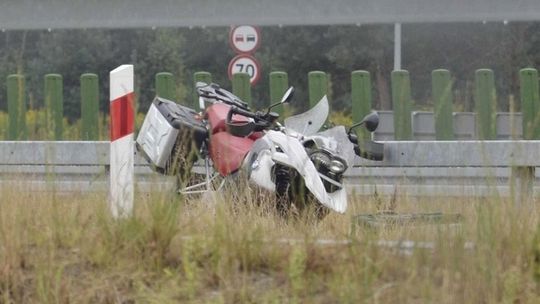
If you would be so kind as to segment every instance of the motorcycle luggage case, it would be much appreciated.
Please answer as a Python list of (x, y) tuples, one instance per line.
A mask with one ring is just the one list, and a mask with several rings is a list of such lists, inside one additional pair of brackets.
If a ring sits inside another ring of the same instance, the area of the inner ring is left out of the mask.
[(188, 174), (197, 158), (197, 154), (202, 144), (208, 136), (207, 130), (203, 122), (199, 119), (199, 115), (194, 110), (163, 98), (156, 97), (152, 103), (145, 118), (137, 138), (136, 143), (137, 150), (149, 161), (155, 171), (166, 175)]

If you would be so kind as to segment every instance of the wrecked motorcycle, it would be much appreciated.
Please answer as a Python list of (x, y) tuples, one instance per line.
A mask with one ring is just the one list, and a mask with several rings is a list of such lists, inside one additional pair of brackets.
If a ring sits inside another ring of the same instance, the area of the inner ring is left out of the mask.
[[(347, 208), (347, 193), (343, 181), (346, 170), (353, 165), (357, 156), (373, 160), (383, 160), (383, 145), (369, 140), (359, 140), (353, 129), (363, 124), (370, 133), (376, 130), (379, 116), (374, 112), (368, 115), (360, 122), (354, 125), (347, 131), (343, 125), (320, 132), (327, 119), (329, 108), (326, 96), (321, 99), (318, 104), (306, 112), (286, 118), (283, 125), (278, 122), (279, 115), (271, 111), (274, 107), (290, 102), (294, 91), (292, 87), (286, 91), (280, 102), (274, 104), (264, 111), (253, 111), (238, 97), (215, 84), (197, 83), (196, 88), (199, 99), (200, 113), (189, 108), (159, 97), (155, 98), (146, 116), (136, 141), (137, 149), (149, 162), (154, 170), (163, 174), (178, 176), (180, 181), (179, 193), (189, 194), (220, 190), (226, 178), (238, 176), (240, 172), (250, 183), (275, 194), (276, 208), (283, 215), (311, 210), (320, 218), (332, 210), (343, 214)], [(203, 162), (205, 180), (194, 185), (186, 183), (198, 158)], [(225, 178), (217, 187), (214, 182), (218, 177)]]

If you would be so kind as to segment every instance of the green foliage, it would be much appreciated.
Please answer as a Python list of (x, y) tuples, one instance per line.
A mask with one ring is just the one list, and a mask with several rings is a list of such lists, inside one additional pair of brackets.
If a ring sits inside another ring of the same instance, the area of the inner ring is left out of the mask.
[(5, 140), (7, 136), (8, 124), (8, 115), (6, 112), (0, 111), (0, 140)]
[(293, 296), (293, 303), (299, 303), (299, 298), (306, 287), (305, 284), (305, 279), (306, 265), (307, 255), (304, 248), (298, 247), (294, 247), (289, 257), (289, 263), (288, 274), (291, 287), (291, 292)]
[[(46, 124), (46, 110), (37, 110), (31, 109), (26, 112), (26, 118), (28, 133), (28, 140), (45, 140), (54, 137), (54, 130), (47, 131)], [(80, 135), (81, 123), (79, 119), (70, 123), (66, 117), (63, 121), (64, 126), (63, 137), (66, 140), (80, 140)], [(104, 119), (102, 114), (99, 120), (101, 123), (93, 127), (98, 128), (99, 140), (105, 140), (109, 138), (108, 118)], [(0, 140), (5, 140), (7, 137), (7, 125), (8, 116), (6, 112), (0, 111)], [(145, 114), (139, 113), (136, 118), (136, 126), (141, 126)]]
[[(46, 112), (44, 109), (40, 110), (32, 109), (27, 111), (26, 118), (29, 140), (43, 140), (54, 137), (54, 129), (47, 131), (46, 124)], [(63, 121), (64, 127), (63, 138), (66, 140), (80, 140), (81, 120), (79, 119), (70, 122), (66, 117)], [(97, 126), (93, 126), (97, 128), (98, 140), (108, 140), (109, 136), (109, 129), (110, 117), (100, 112)], [(352, 123), (351, 114), (341, 111), (330, 112), (329, 121), (331, 125), (339, 125), (350, 126)], [(135, 117), (135, 133), (139, 130), (145, 118), (145, 113), (139, 111)], [(7, 126), (8, 114), (0, 110), (0, 126)], [(0, 130), (0, 140), (5, 140), (7, 135), (7, 127), (2, 127)], [(284, 112), (284, 118), (294, 114), (292, 109), (286, 105)]]
[[(0, 32), (0, 79), (6, 79), (8, 74), (19, 73), (26, 76), (28, 109), (40, 109), (44, 104), (43, 75), (56, 72), (64, 77), (64, 113), (70, 124), (80, 118), (80, 95), (79, 76), (84, 73), (98, 74), (100, 83), (99, 107), (101, 112), (108, 113), (109, 71), (122, 64), (135, 64), (137, 111), (146, 111), (155, 94), (154, 77), (157, 72), (170, 72), (175, 76), (177, 100), (183, 104), (189, 104), (193, 95), (192, 74), (197, 71), (209, 71), (214, 81), (227, 89), (232, 89), (226, 72), (228, 63), (235, 54), (229, 46), (228, 28), (224, 27), (202, 28), (111, 30), (107, 29), (10, 31)], [(375, 109), (391, 110), (390, 76), (393, 66), (393, 25), (371, 25), (347, 26), (261, 27), (262, 43), (255, 56), (262, 64), (261, 82), (252, 88), (253, 107), (260, 109), (269, 104), (269, 72), (287, 71), (289, 84), (297, 88), (293, 104), (299, 110), (308, 109), (308, 86), (307, 73), (316, 70), (325, 71), (329, 76), (329, 94), (332, 110), (350, 111), (350, 71), (365, 70), (371, 73), (373, 88), (372, 96)], [(501, 23), (415, 24), (403, 24), (403, 68), (409, 70), (411, 77), (411, 98), (416, 101), (415, 108), (432, 109), (430, 72), (438, 68), (448, 68), (453, 76), (454, 109), (473, 110), (474, 70), (481, 68), (494, 69), (498, 110), (508, 110), (508, 94), (519, 94), (519, 69), (528, 66), (534, 67), (540, 64), (538, 23), (510, 23), (505, 25)], [(0, 110), (6, 110), (6, 86), (0, 86)]]
[(335, 112), (331, 112), (329, 117), (329, 121), (331, 125), (342, 125), (347, 127), (348, 126), (352, 125), (353, 121), (351, 115), (352, 114), (341, 111), (333, 111)]

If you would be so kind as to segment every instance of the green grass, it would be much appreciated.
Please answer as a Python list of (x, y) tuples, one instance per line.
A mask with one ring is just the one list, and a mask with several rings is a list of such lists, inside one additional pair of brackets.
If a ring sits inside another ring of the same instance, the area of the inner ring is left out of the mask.
[[(540, 290), (534, 278), (534, 248), (540, 249), (540, 242), (534, 241), (538, 223), (538, 211), (518, 209), (511, 202), (494, 197), (490, 199), (458, 199), (446, 198), (418, 200), (399, 196), (393, 204), (397, 212), (422, 212), (439, 211), (462, 214), (464, 219), (460, 226), (431, 225), (374, 229), (358, 229), (351, 236), (351, 217), (356, 214), (377, 212), (385, 203), (366, 197), (353, 198), (347, 215), (331, 214), (321, 222), (284, 220), (273, 213), (270, 199), (251, 193), (224, 192), (214, 202), (197, 200), (187, 201), (169, 194), (137, 195), (135, 215), (131, 219), (116, 221), (109, 217), (106, 194), (65, 195), (54, 193), (24, 193), (23, 188), (0, 189), (0, 303), (383, 303), (539, 303)], [(406, 252), (377, 245), (378, 240), (408, 240), (434, 242), (435, 249), (416, 249)], [(317, 244), (316, 239), (348, 240), (349, 244)], [(465, 242), (473, 242), (474, 248), (466, 248)]]

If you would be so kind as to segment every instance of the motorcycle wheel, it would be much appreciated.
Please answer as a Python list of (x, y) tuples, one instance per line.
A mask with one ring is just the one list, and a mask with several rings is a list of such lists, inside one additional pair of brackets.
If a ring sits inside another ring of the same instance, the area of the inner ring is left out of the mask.
[(276, 209), (279, 215), (283, 217), (288, 217), (292, 201), (291, 191), (290, 176), (291, 174), (289, 168), (284, 166), (276, 165), (275, 172), (276, 199)]
[(330, 210), (328, 208), (317, 202), (316, 198), (309, 192), (305, 186), (303, 179), (293, 170), (284, 166), (277, 165), (275, 169), (276, 201), (276, 208), (279, 215), (283, 217), (288, 218), (292, 216), (296, 218), (308, 220), (312, 218), (318, 221), (324, 219)]

